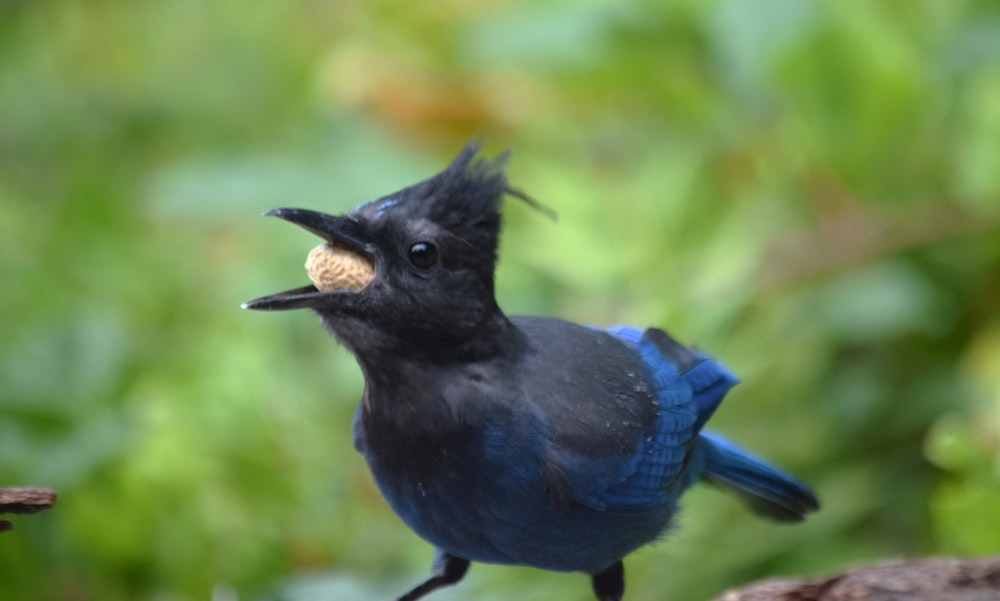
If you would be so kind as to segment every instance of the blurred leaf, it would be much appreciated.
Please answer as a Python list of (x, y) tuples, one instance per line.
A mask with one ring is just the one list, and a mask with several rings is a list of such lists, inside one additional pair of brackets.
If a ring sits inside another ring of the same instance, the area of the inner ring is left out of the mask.
[(949, 320), (931, 286), (915, 271), (903, 263), (881, 262), (862, 269), (858, 269), (830, 281), (821, 295), (822, 320), (830, 330), (831, 335), (854, 341), (878, 340), (913, 331), (928, 334), (933, 334), (946, 328)]

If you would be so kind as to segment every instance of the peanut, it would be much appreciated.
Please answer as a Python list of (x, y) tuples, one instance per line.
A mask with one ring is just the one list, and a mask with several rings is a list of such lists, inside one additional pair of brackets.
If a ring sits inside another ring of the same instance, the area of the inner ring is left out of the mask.
[(305, 266), (308, 276), (316, 288), (321, 291), (327, 291), (339, 289), (349, 289), (356, 290), (365, 286), (373, 278), (374, 270), (372, 263), (365, 257), (343, 246), (324, 243), (314, 248), (309, 254)]

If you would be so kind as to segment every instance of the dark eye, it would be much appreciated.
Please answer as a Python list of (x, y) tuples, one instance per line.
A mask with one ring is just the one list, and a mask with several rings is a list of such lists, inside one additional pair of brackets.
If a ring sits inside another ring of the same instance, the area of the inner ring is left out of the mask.
[(408, 258), (412, 265), (418, 268), (426, 269), (436, 264), (438, 257), (437, 249), (432, 243), (426, 242), (417, 242), (412, 245), (408, 252)]

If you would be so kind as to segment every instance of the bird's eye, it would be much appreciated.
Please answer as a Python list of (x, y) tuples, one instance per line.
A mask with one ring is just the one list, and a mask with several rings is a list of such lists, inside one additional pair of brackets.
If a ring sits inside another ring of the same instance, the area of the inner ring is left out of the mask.
[(438, 256), (437, 249), (432, 243), (426, 242), (417, 242), (412, 245), (408, 252), (408, 258), (412, 265), (418, 268), (425, 269), (431, 267), (437, 262)]

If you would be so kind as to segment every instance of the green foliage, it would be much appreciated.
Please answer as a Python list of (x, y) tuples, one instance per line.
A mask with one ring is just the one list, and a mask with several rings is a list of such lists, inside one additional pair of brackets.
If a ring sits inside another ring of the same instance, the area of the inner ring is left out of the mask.
[[(629, 600), (703, 600), (727, 587), (770, 574), (823, 572), (874, 558), (933, 553), (978, 554), (1000, 551), (1000, 10), (992, 2), (877, 2), (820, 0), (446, 3), (293, 1), (289, 2), (54, 0), (0, 4), (0, 485), (31, 484), (57, 488), (58, 506), (0, 535), (0, 581), (6, 599), (386, 599), (423, 577), (432, 553), (387, 510), (350, 443), (350, 419), (363, 383), (352, 361), (306, 313), (266, 315), (239, 311), (242, 300), (304, 283), (301, 265), (314, 239), (257, 214), (274, 206), (304, 206), (337, 212), (433, 173), (474, 133), (515, 152), (509, 172), (514, 184), (559, 211), (556, 225), (511, 202), (498, 273), (498, 296), (507, 311), (557, 315), (589, 323), (658, 324), (719, 357), (744, 378), (712, 425), (806, 478), (825, 504), (817, 516), (794, 529), (763, 523), (714, 490), (693, 490), (675, 532), (629, 559)], [(476, 566), (461, 589), (439, 593), (446, 599), (589, 599), (587, 579), (520, 568)]]

